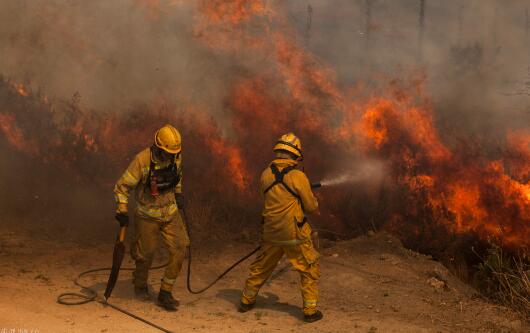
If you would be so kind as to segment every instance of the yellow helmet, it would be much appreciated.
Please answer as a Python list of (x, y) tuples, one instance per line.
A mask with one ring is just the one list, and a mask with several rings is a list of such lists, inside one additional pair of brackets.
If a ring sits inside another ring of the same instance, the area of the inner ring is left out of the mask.
[(287, 151), (291, 153), (300, 158), (302, 157), (302, 148), (301, 143), (298, 137), (292, 133), (287, 133), (289, 134), (282, 135), (277, 142), (274, 147), (273, 151), (282, 150)]
[(159, 148), (171, 154), (178, 154), (181, 150), (181, 136), (177, 129), (171, 125), (167, 124), (161, 128), (156, 132), (155, 137), (155, 145)]

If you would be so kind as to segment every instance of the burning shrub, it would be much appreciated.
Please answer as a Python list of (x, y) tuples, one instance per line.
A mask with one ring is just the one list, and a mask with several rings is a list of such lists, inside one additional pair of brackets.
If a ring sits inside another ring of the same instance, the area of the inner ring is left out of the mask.
[[(1, 130), (8, 144), (38, 161), (75, 173), (79, 181), (97, 183), (108, 191), (131, 157), (150, 142), (156, 129), (168, 122), (176, 125), (183, 134), (186, 160), (184, 167), (186, 192), (193, 193), (197, 201), (206, 200), (221, 208), (216, 214), (222, 220), (259, 219), (259, 200), (256, 192), (258, 175), (273, 153), (263, 147), (274, 142), (275, 135), (294, 129), (301, 137), (305, 147), (309, 174), (322, 176), (331, 173), (343, 161), (352, 160), (345, 172), (352, 172), (371, 159), (381, 161), (385, 175), (377, 182), (370, 173), (356, 180), (355, 186), (344, 184), (341, 190), (327, 192), (333, 199), (329, 205), (322, 204), (323, 216), (334, 216), (333, 227), (339, 229), (346, 227), (352, 236), (374, 228), (386, 228), (395, 231), (406, 243), (419, 250), (433, 254), (444, 250), (455, 235), (472, 233), (484, 241), (493, 238), (504, 247), (514, 250), (527, 248), (530, 234), (527, 222), (530, 218), (530, 185), (524, 183), (529, 171), (520, 158), (530, 156), (527, 137), (524, 133), (511, 136), (509, 154), (492, 161), (477, 152), (446, 146), (440, 138), (432, 120), (433, 106), (421, 94), (418, 81), (391, 81), (388, 92), (358, 103), (350, 109), (343, 109), (328, 84), (323, 85), (322, 94), (312, 95), (301, 85), (295, 85), (294, 96), (281, 89), (265, 89), (282, 85), (272, 76), (267, 80), (238, 81), (227, 96), (227, 118), (232, 119), (230, 131), (224, 131), (207, 112), (190, 106), (177, 107), (168, 103), (132, 106), (122, 112), (113, 113), (85, 110), (79, 107), (79, 96), (74, 96), (71, 101), (52, 103), (26, 89), (20, 92), (20, 85), (4, 80), (0, 87), (4, 104), (0, 112)], [(340, 118), (317, 113), (326, 101), (334, 105), (333, 112), (344, 112)], [(312, 92), (321, 84), (309, 80)], [(361, 226), (359, 221), (370, 221)]]
[[(17, 153), (24, 158), (22, 164), (32, 164), (32, 169), (9, 167), (9, 177), (1, 180), (7, 184), (6, 188), (16, 188), (17, 195), (7, 199), (15, 201), (18, 197), (24, 207), (30, 201), (37, 211), (38, 203), (44, 205), (40, 218), (58, 220), (55, 210), (50, 211), (50, 200), (64, 216), (78, 216), (75, 220), (106, 220), (105, 215), (112, 216), (112, 211), (84, 211), (85, 217), (79, 217), (81, 202), (74, 208), (63, 204), (76, 188), (90, 187), (95, 189), (86, 200), (99, 203), (100, 207), (108, 207), (112, 200), (112, 186), (135, 153), (151, 144), (155, 130), (166, 123), (174, 123), (182, 132), (185, 158), (184, 169), (184, 185), (189, 201), (190, 215), (198, 231), (216, 227), (219, 234), (229, 230), (238, 230), (259, 225), (259, 210), (257, 197), (249, 189), (254, 175), (247, 170), (239, 148), (222, 135), (220, 129), (209, 116), (191, 108), (181, 109), (168, 105), (153, 107), (142, 105), (132, 106), (124, 113), (112, 113), (81, 109), (78, 94), (68, 101), (50, 101), (24, 87), (4, 78), (0, 82), (0, 132), (3, 138), (1, 149), (10, 155)], [(32, 187), (20, 187), (21, 183), (33, 183)], [(34, 196), (44, 197), (38, 202), (34, 202)]]

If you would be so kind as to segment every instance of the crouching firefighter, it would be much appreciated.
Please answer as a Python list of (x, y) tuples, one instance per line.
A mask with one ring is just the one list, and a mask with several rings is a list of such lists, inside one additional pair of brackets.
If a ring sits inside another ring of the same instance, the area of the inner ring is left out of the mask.
[(189, 241), (186, 229), (179, 210), (183, 208), (181, 156), (181, 135), (172, 125), (165, 125), (156, 132), (154, 144), (137, 154), (116, 184), (114, 190), (117, 205), (116, 220), (123, 226), (127, 226), (129, 222), (129, 216), (127, 207), (130, 191), (134, 189), (135, 193), (136, 208), (134, 220), (135, 224), (135, 234), (131, 244), (131, 254), (136, 266), (133, 276), (134, 290), (137, 297), (144, 300), (150, 300), (147, 283), (149, 269), (152, 263), (160, 234), (169, 253), (168, 263), (162, 279), (157, 301), (158, 305), (169, 311), (176, 311), (179, 302), (174, 299), (171, 292), (176, 279), (181, 269)]
[(311, 238), (311, 228), (304, 215), (313, 212), (318, 208), (318, 203), (311, 190), (309, 181), (305, 174), (296, 168), (298, 161), (302, 159), (302, 150), (300, 141), (294, 134), (290, 133), (281, 137), (273, 148), (277, 158), (262, 173), (260, 181), (261, 190), (264, 198), (263, 223), (261, 247), (254, 261), (250, 266), (250, 271), (242, 293), (239, 312), (247, 312), (254, 307), (259, 290), (270, 276), (280, 259), (285, 255), (296, 270), (300, 273), (301, 281), (300, 287), (303, 300), (304, 321), (313, 322), (321, 319), (323, 315), (317, 308), (319, 271), (318, 252), (314, 249)]

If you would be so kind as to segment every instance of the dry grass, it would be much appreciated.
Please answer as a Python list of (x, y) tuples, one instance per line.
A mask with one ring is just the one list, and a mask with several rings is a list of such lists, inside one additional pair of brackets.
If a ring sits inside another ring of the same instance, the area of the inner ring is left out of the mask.
[(476, 284), (485, 295), (501, 303), (509, 306), (520, 312), (528, 318), (530, 315), (530, 262), (528, 256), (524, 254), (520, 255), (513, 255), (505, 253), (500, 247), (494, 245), (488, 251), (486, 256), (482, 258), (482, 262), (478, 267), (478, 271), (475, 277)]

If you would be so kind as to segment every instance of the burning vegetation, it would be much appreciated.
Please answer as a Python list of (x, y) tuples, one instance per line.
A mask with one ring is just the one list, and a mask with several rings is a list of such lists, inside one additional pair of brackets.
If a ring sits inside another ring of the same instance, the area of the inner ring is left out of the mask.
[[(426, 90), (427, 78), (422, 70), (400, 71), (399, 79), (378, 79), (376, 86), (339, 84), (333, 69), (305, 47), (280, 5), (273, 7), (269, 1), (201, 1), (196, 5), (193, 32), (194, 39), (214, 57), (237, 57), (243, 55), (244, 69), (235, 71), (226, 82), (226, 91), (216, 112), (183, 99), (175, 102), (163, 96), (157, 100), (128, 106), (118, 112), (92, 109), (81, 106), (81, 96), (76, 94), (69, 100), (49, 97), (7, 77), (0, 80), (0, 129), (3, 152), (24, 155), (33, 165), (46, 165), (73, 175), (79, 184), (96, 184), (102, 193), (109, 193), (120, 172), (133, 155), (150, 142), (156, 129), (165, 123), (172, 123), (182, 132), (184, 148), (184, 182), (192, 215), (201, 220), (198, 224), (206, 231), (209, 225), (229, 231), (236, 228), (247, 233), (258, 226), (260, 198), (256, 192), (258, 175), (271, 156), (269, 152), (276, 137), (281, 133), (293, 131), (301, 138), (306, 157), (305, 164), (306, 172), (317, 180), (331, 175), (354, 172), (367, 161), (375, 161), (379, 166), (376, 177), (370, 170), (357, 177), (338, 177), (347, 181), (320, 192), (322, 213), (315, 221), (326, 237), (351, 237), (372, 229), (386, 229), (400, 236), (407, 246), (433, 255), (451, 265), (458, 261), (459, 252), (470, 253), (472, 247), (488, 258), (482, 267), (493, 276), (499, 276), (488, 262), (493, 255), (485, 250), (494, 244), (508, 254), (521, 256), (514, 267), (526, 280), (526, 288), (518, 291), (520, 298), (528, 297), (527, 256), (530, 244), (530, 128), (507, 131), (492, 155), (462, 132), (457, 144), (444, 142), (441, 134), (445, 129), (436, 125), (436, 107)], [(140, 1), (148, 10), (149, 19), (155, 21), (181, 6), (180, 2)], [(474, 264), (479, 257), (469, 254), (462, 259)]]

